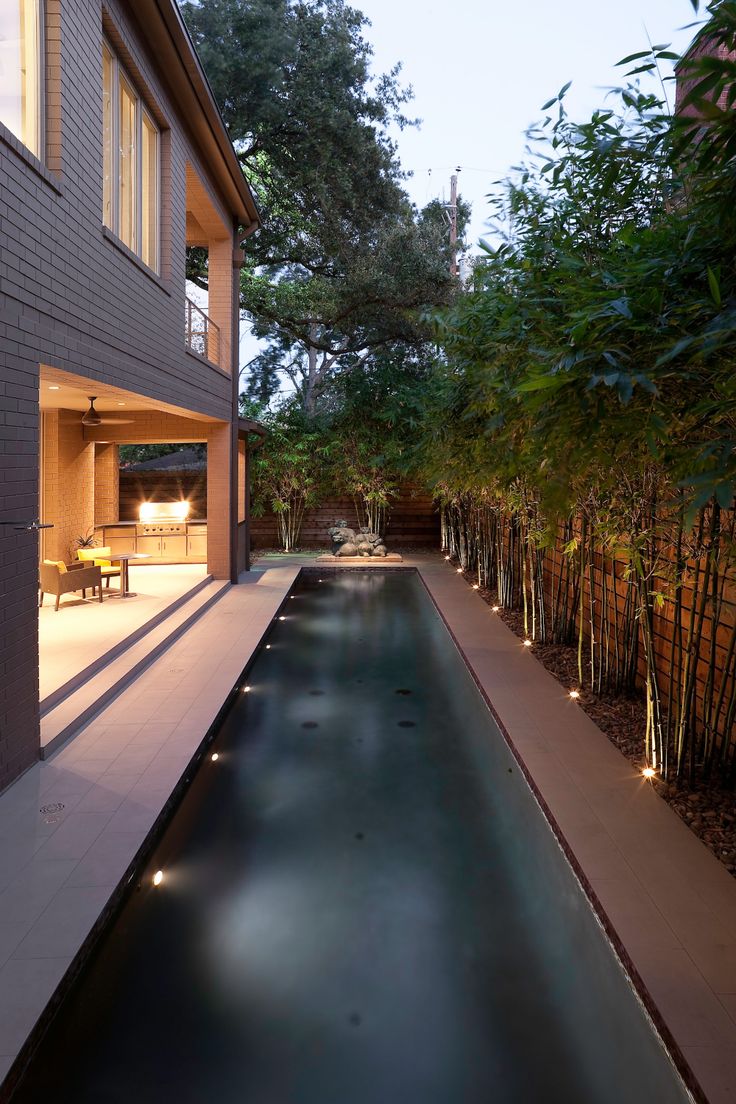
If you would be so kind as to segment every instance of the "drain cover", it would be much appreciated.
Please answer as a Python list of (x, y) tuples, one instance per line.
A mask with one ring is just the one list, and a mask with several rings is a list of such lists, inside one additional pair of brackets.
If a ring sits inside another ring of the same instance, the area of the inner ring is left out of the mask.
[(60, 813), (66, 806), (62, 803), (58, 802), (44, 805), (39, 810), (42, 815), (52, 815)]
[(311, 721), (301, 723), (301, 727), (307, 729), (315, 729), (319, 727), (318, 723)]
[(314, 689), (309, 691), (309, 694), (313, 696), (319, 696), (324, 695), (325, 691), (318, 689)]
[(400, 688), (395, 691), (396, 695), (407, 696), (412, 694), (411, 689)]
[(408, 728), (415, 727), (415, 722), (407, 720), (403, 720), (398, 722), (398, 726), (404, 728)]

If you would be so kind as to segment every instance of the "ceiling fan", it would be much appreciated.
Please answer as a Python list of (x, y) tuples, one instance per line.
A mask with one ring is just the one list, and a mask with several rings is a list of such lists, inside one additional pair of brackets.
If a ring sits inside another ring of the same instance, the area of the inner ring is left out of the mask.
[(83, 414), (81, 419), (82, 425), (89, 428), (93, 428), (101, 425), (116, 424), (131, 424), (133, 419), (129, 419), (114, 417), (104, 417), (96, 410), (94, 406), (97, 396), (88, 396), (90, 403), (89, 409)]

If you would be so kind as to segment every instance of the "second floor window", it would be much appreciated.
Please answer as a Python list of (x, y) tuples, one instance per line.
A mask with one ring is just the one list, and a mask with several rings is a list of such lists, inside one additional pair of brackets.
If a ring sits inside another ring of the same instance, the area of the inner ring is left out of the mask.
[(0, 120), (36, 156), (41, 157), (41, 39), (40, 0), (0, 0)]
[(103, 222), (111, 230), (155, 272), (159, 267), (159, 130), (111, 49), (103, 43)]

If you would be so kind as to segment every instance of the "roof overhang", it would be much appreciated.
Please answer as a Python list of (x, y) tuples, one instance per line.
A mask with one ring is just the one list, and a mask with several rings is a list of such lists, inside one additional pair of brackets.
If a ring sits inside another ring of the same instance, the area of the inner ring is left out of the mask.
[(222, 198), (247, 236), (260, 226), (260, 216), (253, 196), (244, 175), (203, 68), (177, 6), (175, 0), (128, 0), (129, 8), (136, 17), (157, 60), (163, 79), (167, 80), (198, 147), (220, 187)]
[(248, 435), (255, 434), (262, 438), (266, 437), (268, 433), (267, 429), (260, 423), (252, 419), (238, 418), (238, 437), (247, 439)]

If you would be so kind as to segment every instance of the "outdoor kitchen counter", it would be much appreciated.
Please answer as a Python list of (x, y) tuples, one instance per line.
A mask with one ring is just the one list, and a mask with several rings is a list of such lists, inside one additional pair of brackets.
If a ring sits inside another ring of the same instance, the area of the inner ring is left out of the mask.
[(141, 532), (143, 526), (141, 522), (131, 521), (117, 521), (95, 526), (94, 530), (96, 538), (102, 547), (110, 547), (112, 554), (131, 553), (145, 553), (150, 563), (207, 562), (207, 519), (192, 519), (179, 524), (176, 531), (156, 531), (157, 522), (152, 522), (145, 533)]

